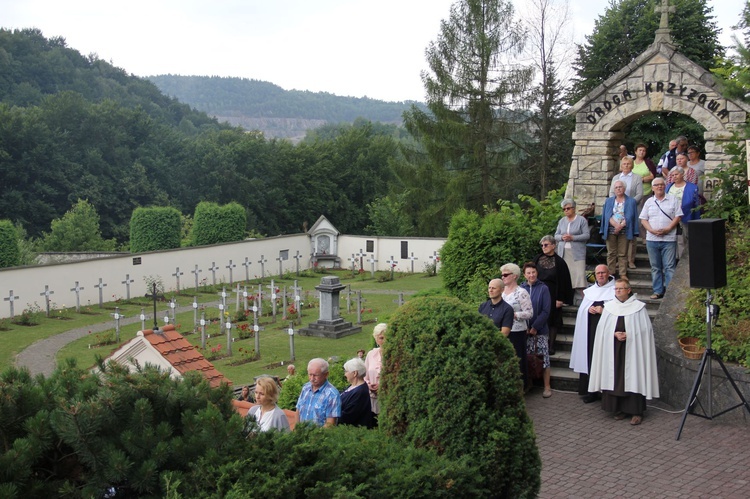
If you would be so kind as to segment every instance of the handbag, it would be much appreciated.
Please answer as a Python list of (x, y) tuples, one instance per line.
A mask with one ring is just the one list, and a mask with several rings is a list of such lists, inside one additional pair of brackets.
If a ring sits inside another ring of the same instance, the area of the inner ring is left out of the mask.
[(538, 379), (542, 379), (544, 370), (544, 358), (543, 354), (537, 353), (537, 340), (534, 336), (534, 348), (533, 352), (527, 354), (527, 370), (529, 379), (533, 380)]

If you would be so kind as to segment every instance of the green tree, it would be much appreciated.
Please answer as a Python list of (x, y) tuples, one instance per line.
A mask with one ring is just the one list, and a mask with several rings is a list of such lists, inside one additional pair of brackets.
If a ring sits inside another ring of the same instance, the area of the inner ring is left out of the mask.
[[(655, 11), (658, 0), (611, 0), (607, 10), (595, 23), (594, 32), (586, 37), (586, 42), (578, 47), (578, 55), (573, 65), (577, 73), (569, 96), (571, 104), (579, 100), (646, 50), (654, 41), (661, 15)], [(672, 40), (678, 51), (707, 70), (713, 67), (717, 58), (723, 55), (724, 50), (718, 39), (719, 29), (707, 0), (671, 0), (670, 5), (676, 6), (676, 13), (669, 16), (669, 24)], [(631, 151), (635, 143), (642, 142), (648, 145), (648, 156), (657, 157), (667, 149), (669, 141), (679, 135), (685, 135), (691, 143), (703, 146), (703, 128), (689, 117), (676, 113), (650, 113), (638, 119), (625, 128), (626, 144)]]
[(0, 220), (0, 268), (16, 266), (20, 264), (19, 237), (15, 227), (11, 221), (7, 220)]
[(66, 252), (83, 251), (115, 251), (115, 241), (102, 239), (99, 224), (99, 217), (94, 206), (86, 200), (79, 199), (62, 218), (53, 220), (51, 224), (51, 232), (43, 236), (41, 246), (44, 251)]
[[(519, 150), (515, 143), (526, 134), (518, 124), (526, 119), (525, 113), (518, 113), (525, 105), (533, 71), (530, 67), (522, 67), (513, 58), (523, 50), (524, 33), (514, 16), (512, 4), (502, 0), (462, 0), (452, 6), (448, 20), (442, 22), (437, 41), (430, 43), (426, 51), (429, 70), (421, 73), (426, 91), (428, 112), (414, 106), (404, 115), (406, 129), (419, 141), (425, 152), (429, 167), (436, 169), (443, 181), (434, 185), (442, 189), (433, 195), (454, 205), (457, 198), (461, 206), (473, 209), (493, 205), (496, 200), (509, 194), (518, 180), (516, 167)], [(420, 173), (411, 176), (409, 188), (424, 178)], [(415, 168), (423, 168), (419, 162)]]
[(382, 406), (380, 425), (387, 434), (399, 437), (410, 443), (436, 449), (446, 457), (457, 460), (468, 459), (484, 478), (485, 489), (480, 497), (536, 497), (540, 488), (541, 460), (536, 446), (534, 430), (524, 404), (517, 358), (510, 343), (487, 318), (478, 314), (475, 307), (467, 305), (454, 298), (438, 297), (421, 297), (410, 300), (397, 311), (388, 325), (388, 340), (384, 346), (381, 380)]
[[(655, 5), (662, 2), (655, 0), (610, 0), (606, 12), (596, 20), (593, 33), (586, 36), (586, 42), (578, 47), (578, 55), (573, 65), (577, 73), (570, 96), (571, 102), (576, 102), (643, 52), (654, 42), (656, 30), (660, 22), (660, 14), (655, 12)], [(719, 29), (707, 0), (671, 0), (670, 5), (676, 6), (676, 14), (670, 14), (669, 21), (672, 40), (678, 51), (694, 62), (708, 70), (713, 66), (715, 58), (723, 55), (723, 49), (718, 39)]]
[(367, 228), (368, 232), (374, 235), (385, 236), (397, 236), (406, 237), (414, 234), (414, 228), (407, 214), (404, 209), (405, 204), (403, 200), (403, 196), (386, 196), (375, 200), (367, 206), (368, 211), (371, 223)]

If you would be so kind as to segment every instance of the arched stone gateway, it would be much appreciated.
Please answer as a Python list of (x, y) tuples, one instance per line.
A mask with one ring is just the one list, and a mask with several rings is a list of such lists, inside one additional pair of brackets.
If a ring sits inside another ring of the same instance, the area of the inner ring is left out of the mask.
[[(618, 149), (625, 138), (624, 131), (626, 126), (646, 113), (675, 112), (689, 116), (705, 128), (706, 173), (710, 173), (722, 163), (728, 163), (729, 157), (724, 152), (724, 145), (731, 138), (732, 130), (745, 123), (750, 107), (741, 102), (736, 102), (725, 98), (720, 94), (717, 81), (710, 73), (678, 52), (672, 44), (663, 7), (656, 7), (662, 14), (662, 23), (656, 34), (656, 40), (647, 50), (573, 106), (569, 112), (576, 115), (576, 127), (573, 136), (575, 144), (566, 195), (584, 205), (596, 203), (598, 213), (608, 193), (611, 177), (619, 170)], [(710, 196), (714, 185), (704, 177), (706, 197)], [(682, 134), (675, 130), (674, 136)]]

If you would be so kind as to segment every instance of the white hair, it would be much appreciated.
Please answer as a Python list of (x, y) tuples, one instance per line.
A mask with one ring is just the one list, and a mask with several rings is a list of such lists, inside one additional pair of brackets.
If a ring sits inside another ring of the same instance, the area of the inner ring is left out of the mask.
[(352, 372), (356, 372), (358, 377), (364, 377), (366, 371), (366, 367), (364, 362), (359, 357), (355, 357), (346, 362), (343, 367), (345, 371)]

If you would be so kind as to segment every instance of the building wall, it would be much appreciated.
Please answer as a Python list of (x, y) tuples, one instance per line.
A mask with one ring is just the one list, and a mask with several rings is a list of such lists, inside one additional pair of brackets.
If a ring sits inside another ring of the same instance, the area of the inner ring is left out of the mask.
[[(79, 291), (80, 306), (98, 306), (100, 293), (98, 286), (100, 279), (104, 285), (101, 292), (103, 303), (127, 297), (126, 279), (132, 280), (130, 287), (130, 297), (142, 296), (148, 293), (145, 277), (160, 277), (167, 291), (177, 291), (177, 268), (180, 273), (180, 289), (195, 287), (195, 271), (197, 267), (199, 285), (204, 279), (207, 284), (220, 283), (235, 283), (261, 277), (261, 259), (267, 260), (263, 266), (263, 275), (267, 277), (278, 276), (280, 262), (282, 273), (295, 272), (298, 254), (300, 270), (311, 268), (310, 237), (303, 233), (210, 246), (133, 254), (66, 263), (0, 269), (0, 317), (10, 317), (10, 295), (14, 296), (14, 314), (18, 315), (31, 304), (37, 303), (44, 310), (46, 306), (44, 292), (47, 285), (50, 292), (50, 302), (57, 307), (76, 307), (76, 293), (72, 290), (77, 284), (84, 289)], [(371, 241), (375, 253), (368, 253), (368, 258), (374, 254), (377, 261), (376, 270), (391, 269), (387, 261), (393, 255), (399, 262), (395, 268), (400, 271), (410, 271), (410, 261), (401, 259), (401, 244), (404, 240), (417, 259), (413, 269), (419, 273), (430, 256), (439, 251), (446, 239), (435, 238), (390, 238), (340, 235), (338, 248), (342, 266), (351, 267), (350, 254), (366, 248), (367, 241)], [(365, 262), (365, 269), (370, 271), (370, 263)], [(230, 261), (233, 266), (231, 278), (229, 269)], [(288, 259), (277, 260), (285, 253)]]

